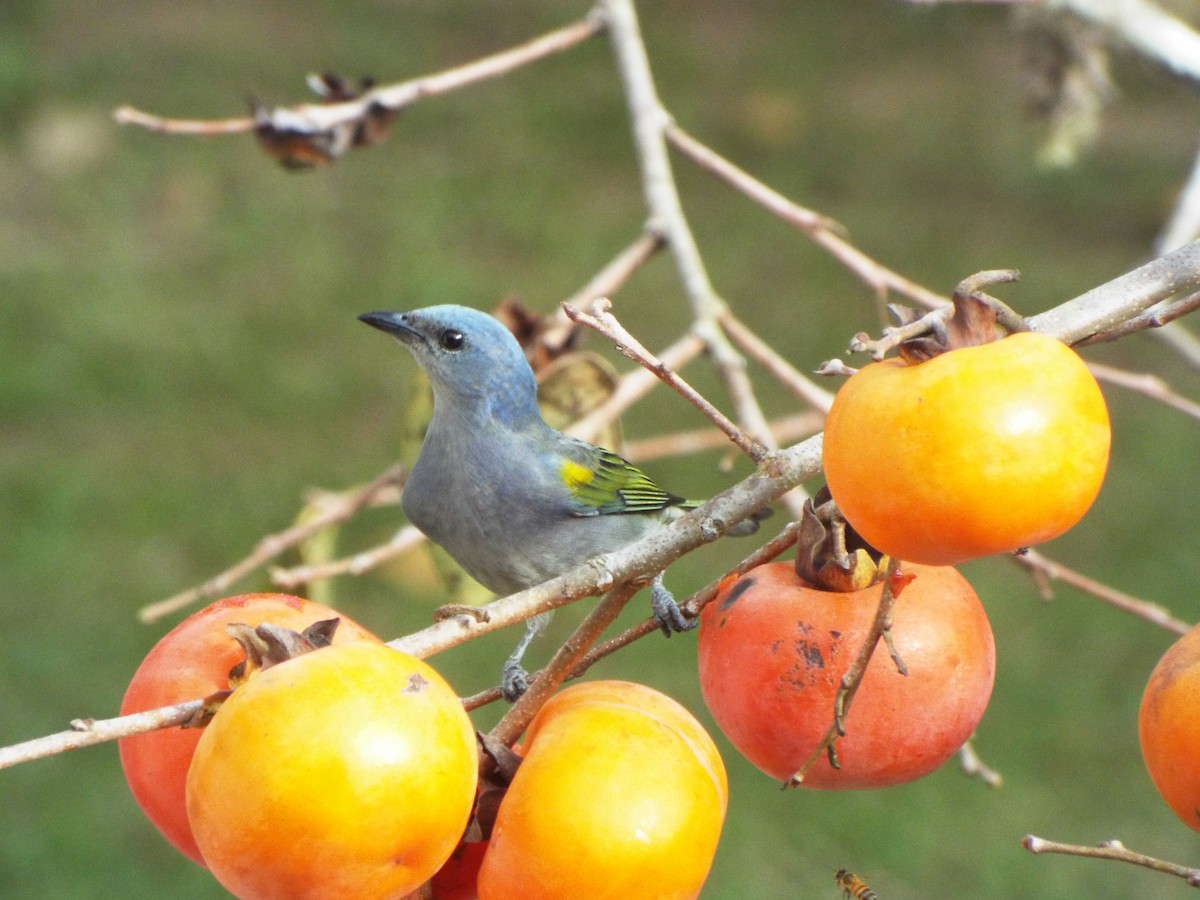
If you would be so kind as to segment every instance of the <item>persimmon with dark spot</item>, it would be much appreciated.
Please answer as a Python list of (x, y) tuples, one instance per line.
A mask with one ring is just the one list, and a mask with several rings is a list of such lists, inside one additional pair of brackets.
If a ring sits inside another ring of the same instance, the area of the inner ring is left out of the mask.
[[(702, 610), (699, 629), (699, 678), (704, 700), (723, 733), (750, 762), (776, 780), (788, 782), (810, 757), (833, 721), (835, 697), (842, 679), (869, 633), (883, 588), (882, 584), (849, 593), (821, 590), (802, 582), (791, 563), (778, 562), (760, 566), (723, 586), (716, 599)], [(990, 700), (995, 666), (994, 638), (985, 612), (969, 583), (954, 568), (907, 565), (904, 571), (913, 577), (896, 600), (891, 635), (908, 674), (901, 674), (882, 642), (877, 645), (845, 720), (846, 733), (835, 743), (840, 769), (821, 757), (801, 785), (821, 789), (877, 788), (908, 782), (926, 775), (950, 758), (976, 729)]]

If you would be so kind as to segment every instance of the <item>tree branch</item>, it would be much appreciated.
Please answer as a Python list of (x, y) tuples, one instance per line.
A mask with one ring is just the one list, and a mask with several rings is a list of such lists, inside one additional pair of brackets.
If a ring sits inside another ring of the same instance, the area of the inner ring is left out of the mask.
[(788, 223), (805, 232), (816, 245), (820, 246), (882, 298), (890, 289), (930, 309), (950, 302), (949, 298), (930, 291), (877, 262), (849, 242), (844, 236), (842, 227), (833, 220), (796, 204), (701, 143), (677, 125), (671, 124), (666, 131), (666, 136), (671, 145), (699, 166), (714, 175)]
[(1118, 277), (1058, 306), (1026, 319), (1031, 330), (1048, 334), (1070, 344), (1075, 344), (1112, 328), (1131, 316), (1180, 292), (1194, 290), (1200, 286), (1200, 241), (1193, 241), (1128, 273)]
[(1112, 860), (1137, 865), (1184, 879), (1191, 886), (1200, 888), (1200, 869), (1163, 861), (1146, 855), (1130, 851), (1118, 840), (1109, 840), (1094, 846), (1075, 845), (1046, 840), (1033, 835), (1027, 835), (1022, 841), (1022, 846), (1033, 854), (1052, 853)]
[[(518, 46), (464, 65), (396, 84), (374, 88), (351, 100), (340, 102), (298, 105), (285, 108), (291, 118), (315, 132), (324, 132), (362, 120), (375, 108), (398, 111), (418, 100), (435, 96), (508, 74), (514, 70), (542, 59), (569, 50), (597, 35), (604, 28), (601, 19), (594, 12), (583, 19)], [(114, 111), (114, 119), (120, 124), (136, 125), (159, 133), (206, 136), (253, 131), (260, 124), (254, 116), (220, 120), (195, 120), (167, 118), (143, 112), (130, 106), (123, 106)]]
[[(233, 584), (279, 555), (299, 545), (323, 529), (347, 521), (361, 509), (375, 501), (382, 492), (402, 484), (405, 474), (404, 467), (394, 465), (364, 487), (332, 499), (325, 506), (324, 510), (282, 532), (264, 537), (249, 555), (204, 583), (166, 599), (143, 607), (138, 614), (141, 621), (149, 623), (194, 603), (218, 598)], [(302, 578), (291, 585), (303, 583)]]

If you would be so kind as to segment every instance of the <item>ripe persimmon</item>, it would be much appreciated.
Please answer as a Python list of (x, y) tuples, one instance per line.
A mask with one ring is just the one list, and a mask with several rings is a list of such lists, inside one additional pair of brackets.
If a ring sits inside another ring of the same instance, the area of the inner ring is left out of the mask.
[[(778, 781), (788, 781), (808, 761), (832, 722), (838, 688), (870, 629), (884, 585), (848, 593), (820, 590), (803, 583), (790, 562), (762, 565), (727, 583), (701, 614), (698, 643), (699, 678), (705, 702), (724, 734), (751, 763)], [(912, 565), (904, 566), (911, 579), (896, 602), (891, 635), (908, 674), (901, 674), (882, 642), (876, 646), (844, 724), (846, 732), (835, 744), (841, 768), (833, 768), (823, 755), (803, 780), (802, 786), (821, 789), (877, 788), (904, 783), (928, 774), (952, 756), (971, 735), (988, 705), (996, 662), (992, 632), (981, 603), (965, 579), (953, 568)]]
[(530, 724), (523, 742), (524, 758), (500, 806), (477, 883), (481, 900), (544, 900), (567, 897), (608, 898), (648, 897), (683, 898), (696, 897), (711, 867), (727, 806), (728, 788), (724, 766), (712, 740), (693, 716), (676, 701), (646, 686), (616, 680), (573, 684), (550, 699)]
[(1066, 345), (1046, 335), (1024, 331), (995, 342), (955, 349), (914, 365), (895, 358), (871, 363), (850, 377), (837, 392), (824, 428), (823, 463), (830, 493), (848, 522), (874, 547), (893, 558), (931, 565), (951, 565), (978, 557), (1033, 545), (1062, 534), (1082, 518), (1097, 496), (1106, 471), (1111, 433), (1106, 406), (1098, 385), (1079, 356)]
[(1144, 761), (1153, 783), (1167, 804), (1184, 823), (1200, 832), (1200, 626), (1195, 626), (1166, 651), (1153, 670), (1143, 694), (1138, 721), (1139, 741)]
[(236, 689), (215, 714), (198, 743), (187, 777), (187, 813), (198, 847), (217, 881), (242, 900), (381, 900), (401, 897), (425, 883), (450, 857), (464, 831), (474, 801), (478, 766), (475, 733), (458, 697), (438, 673), (421, 660), (383, 645), (362, 642), (321, 648), (261, 670)]
[[(242, 648), (225, 630), (228, 624), (238, 622), (253, 626), (267, 622), (299, 632), (315, 622), (338, 617), (339, 625), (333, 636), (334, 645), (357, 641), (381, 642), (374, 634), (331, 608), (291, 595), (275, 593), (253, 593), (220, 599), (182, 621), (155, 644), (133, 675), (119, 710), (122, 715), (159, 708), (202, 698), (229, 688), (229, 670), (243, 658)], [(168, 728), (123, 738), (118, 743), (121, 762), (130, 791), (151, 822), (181, 853), (200, 865), (205, 865), (188, 824), (185, 806), (185, 786), (188, 767), (202, 732), (194, 728)]]

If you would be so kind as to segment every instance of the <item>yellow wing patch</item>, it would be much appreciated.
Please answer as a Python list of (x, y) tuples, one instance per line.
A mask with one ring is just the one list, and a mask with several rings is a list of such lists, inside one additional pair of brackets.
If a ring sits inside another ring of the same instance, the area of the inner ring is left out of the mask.
[(588, 467), (566, 459), (560, 469), (560, 476), (564, 482), (574, 493), (591, 484), (596, 474)]

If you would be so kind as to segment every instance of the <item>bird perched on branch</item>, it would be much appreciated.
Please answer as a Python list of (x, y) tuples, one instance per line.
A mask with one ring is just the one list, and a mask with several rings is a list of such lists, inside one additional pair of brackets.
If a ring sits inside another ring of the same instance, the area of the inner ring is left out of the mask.
[[(564, 573), (591, 558), (626, 546), (699, 504), (663, 490), (618, 454), (565, 435), (546, 424), (538, 407), (536, 379), (517, 341), (502, 323), (485, 313), (457, 305), (440, 305), (408, 312), (379, 311), (362, 314), (359, 320), (395, 337), (414, 357), (432, 383), (434, 411), (419, 454), (403, 489), (402, 508), (409, 520), (483, 586), (502, 595), (528, 588)], [(528, 684), (520, 661), (531, 639), (545, 626), (549, 613), (529, 619), (525, 636), (504, 667), (501, 684), (507, 699), (516, 699)], [(666, 634), (694, 627), (696, 621), (683, 615), (658, 573), (650, 584), (653, 613)], [(756, 530), (760, 514), (735, 525), (729, 533), (748, 534)]]

